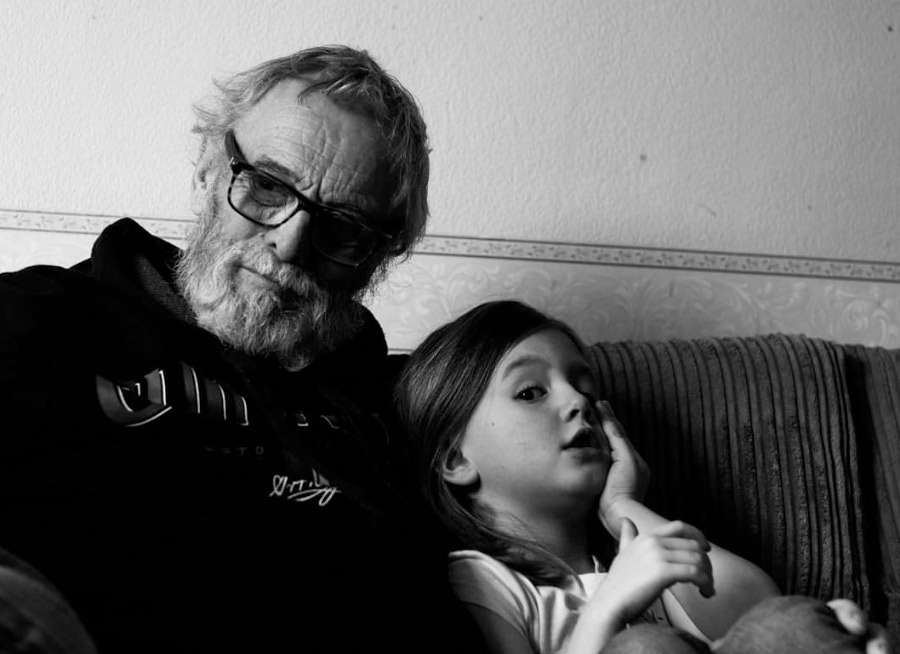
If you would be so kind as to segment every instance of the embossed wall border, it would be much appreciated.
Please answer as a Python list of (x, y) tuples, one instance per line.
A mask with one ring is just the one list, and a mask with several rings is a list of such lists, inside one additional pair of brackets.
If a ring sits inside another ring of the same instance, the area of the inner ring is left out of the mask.
[(660, 268), (702, 271), (732, 272), (746, 274), (777, 275), (875, 281), (900, 282), (900, 263), (719, 252), (710, 251), (550, 242), (447, 236), (428, 236), (417, 249), (416, 253), (499, 259), (527, 260), (545, 262), (563, 262), (646, 268)]
[[(0, 229), (31, 232), (53, 232), (67, 234), (99, 234), (104, 228), (122, 217), (94, 214), (81, 214), (0, 209)], [(166, 239), (179, 240), (183, 239), (192, 221), (180, 219), (166, 219), (134, 217), (134, 219), (156, 236)]]
[[(490, 298), (517, 297), (570, 323), (587, 340), (652, 340), (706, 336), (737, 336), (776, 332), (799, 333), (844, 342), (900, 348), (900, 264), (660, 249), (438, 236), (427, 236), (411, 257), (394, 265), (387, 279), (364, 300), (385, 329), (391, 351), (408, 352), (429, 332), (471, 306)], [(119, 216), (0, 210), (0, 270), (15, 270), (34, 263), (71, 265), (89, 256), (95, 235)], [(137, 217), (150, 232), (180, 245), (192, 221)]]
[[(707, 271), (884, 282), (900, 282), (900, 263), (854, 260), (656, 248), (450, 236), (428, 235), (416, 247), (415, 254), (521, 260), (539, 262), (568, 263), (700, 271)], [(0, 209), (0, 229), (81, 234), (96, 234), (120, 216), (112, 216)], [(177, 240), (183, 239), (192, 220), (134, 217), (151, 232), (163, 238)]]

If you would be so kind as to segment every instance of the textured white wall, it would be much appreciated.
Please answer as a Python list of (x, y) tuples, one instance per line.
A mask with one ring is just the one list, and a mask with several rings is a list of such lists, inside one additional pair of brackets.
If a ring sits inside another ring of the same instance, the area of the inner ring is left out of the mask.
[(431, 233), (896, 261), (900, 247), (900, 4), (895, 0), (528, 0), (396, 0), (376, 3), (363, 0), (155, 0), (0, 0), (0, 208), (172, 218), (185, 216), (192, 150), (190, 103), (210, 89), (209, 79), (306, 46), (339, 41), (368, 49), (413, 92), (422, 104), (434, 146)]

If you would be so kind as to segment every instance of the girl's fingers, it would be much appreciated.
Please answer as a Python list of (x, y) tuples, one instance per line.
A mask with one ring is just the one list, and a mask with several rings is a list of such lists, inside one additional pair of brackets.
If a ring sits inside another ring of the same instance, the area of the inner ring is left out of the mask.
[[(710, 546), (699, 530), (679, 521), (673, 521), (655, 529), (643, 537), (643, 545), (633, 545), (642, 549), (634, 550), (639, 553), (643, 549), (645, 553), (638, 556), (650, 556), (662, 567), (658, 569), (673, 582), (691, 583), (697, 586), (702, 596), (709, 598), (715, 594), (714, 581), (711, 562), (707, 554)], [(638, 537), (631, 535), (634, 525), (630, 520), (623, 518), (621, 522), (622, 530), (619, 551), (621, 552)]]
[(608, 436), (612, 436), (624, 439), (626, 436), (612, 409), (610, 403), (604, 400), (600, 400), (596, 402), (596, 409), (601, 421), (601, 425)]
[(698, 529), (687, 523), (680, 521), (671, 521), (652, 530), (648, 535), (653, 535), (663, 537), (679, 537), (688, 539), (698, 542), (704, 551), (709, 551), (712, 547), (703, 533)]
[(689, 548), (676, 548), (672, 549), (667, 549), (665, 557), (668, 562), (674, 563), (695, 565), (697, 567), (707, 572), (711, 572), (711, 563), (705, 553)]
[(703, 597), (709, 598), (715, 595), (715, 591), (713, 579), (711, 573), (706, 569), (689, 564), (673, 564), (671, 569), (674, 577), (683, 583), (691, 583), (696, 586)]
[(714, 581), (710, 560), (704, 554), (695, 551), (675, 549), (677, 550), (667, 550), (665, 556), (665, 566), (672, 579), (684, 583), (692, 583), (697, 586), (702, 596), (708, 598), (715, 594)]
[(621, 425), (615, 417), (608, 402), (604, 401), (598, 401), (596, 405), (601, 427), (609, 442), (611, 450), (615, 453), (622, 453), (626, 452), (634, 454), (632, 446)]
[(663, 587), (667, 587), (674, 583), (683, 583), (695, 585), (703, 597), (709, 598), (715, 594), (714, 581), (710, 564), (705, 557), (701, 557), (695, 552), (667, 551), (664, 556), (651, 558), (633, 559), (632, 564), (639, 560), (638, 567), (632, 573), (643, 577), (647, 580), (652, 579), (656, 583), (661, 583)]
[(658, 541), (659, 545), (665, 550), (676, 551), (695, 552), (699, 555), (707, 556), (707, 551), (704, 547), (704, 544), (692, 538), (666, 537), (661, 537)]

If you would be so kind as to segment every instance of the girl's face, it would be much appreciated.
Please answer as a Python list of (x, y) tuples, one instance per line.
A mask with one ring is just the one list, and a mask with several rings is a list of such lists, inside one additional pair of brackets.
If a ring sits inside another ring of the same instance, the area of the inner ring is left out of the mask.
[(509, 351), (498, 365), (463, 434), (459, 454), (448, 466), (445, 477), (451, 483), (466, 485), (477, 482), (475, 497), (495, 510), (524, 518), (531, 514), (549, 511), (570, 511), (592, 507), (602, 490), (611, 461), (609, 444), (594, 408), (598, 393), (594, 380), (580, 351), (568, 336), (556, 329), (547, 329), (527, 337)]

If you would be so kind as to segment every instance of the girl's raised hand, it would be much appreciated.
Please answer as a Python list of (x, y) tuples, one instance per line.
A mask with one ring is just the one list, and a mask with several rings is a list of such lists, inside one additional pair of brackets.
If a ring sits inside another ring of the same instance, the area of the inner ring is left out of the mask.
[(649, 482), (650, 472), (649, 468), (628, 439), (621, 425), (616, 418), (608, 402), (599, 400), (595, 405), (601, 427), (609, 440), (612, 461), (600, 499), (599, 508), (599, 517), (609, 533), (618, 540), (620, 520), (624, 514), (616, 510), (618, 503), (624, 500), (642, 501)]
[(634, 522), (624, 517), (621, 521), (619, 551), (612, 563), (603, 582), (597, 590), (591, 601), (616, 607), (616, 618), (623, 623), (639, 617), (665, 589), (677, 582), (691, 583), (697, 586), (703, 596), (710, 597), (715, 593), (711, 565), (707, 553), (711, 547), (699, 529), (680, 521), (668, 522), (644, 534), (638, 535)]

